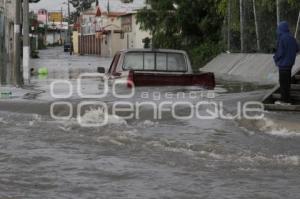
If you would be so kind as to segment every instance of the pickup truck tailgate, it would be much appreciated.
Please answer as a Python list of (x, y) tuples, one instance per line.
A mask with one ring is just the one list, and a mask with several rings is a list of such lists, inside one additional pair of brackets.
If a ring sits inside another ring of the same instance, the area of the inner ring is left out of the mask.
[(155, 73), (151, 73), (135, 72), (131, 71), (129, 75), (131, 80), (134, 82), (135, 86), (200, 86), (209, 89), (214, 89), (215, 87), (215, 78), (213, 73), (209, 73), (189, 74), (171, 74)]

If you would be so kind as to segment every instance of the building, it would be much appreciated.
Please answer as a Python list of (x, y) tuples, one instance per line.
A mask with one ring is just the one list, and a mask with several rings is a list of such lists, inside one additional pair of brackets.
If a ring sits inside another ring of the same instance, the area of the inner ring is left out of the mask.
[(58, 12), (49, 12), (49, 14), (48, 21), (53, 22), (63, 22), (63, 12), (62, 10)]
[[(123, 12), (108, 12), (104, 10), (98, 5), (96, 8), (88, 10), (82, 13), (79, 19), (78, 26), (78, 37), (79, 35), (78, 44), (78, 50), (79, 54), (90, 54), (99, 55), (107, 57), (111, 57), (114, 53), (122, 48), (121, 43), (122, 43), (121, 38), (121, 22), (119, 16), (126, 14)], [(73, 42), (74, 46), (77, 44)], [(75, 31), (75, 35), (77, 34)]]
[(68, 26), (68, 22), (50, 22), (49, 20), (46, 36), (46, 44), (48, 45), (59, 44), (63, 44), (67, 37)]
[(38, 15), (38, 20), (40, 23), (47, 24), (48, 22), (48, 11), (45, 9), (39, 9), (38, 12), (37, 17)]
[(121, 21), (119, 17), (126, 13), (122, 12), (105, 12), (105, 11), (101, 13), (101, 11), (100, 7), (98, 7), (96, 16), (96, 37), (101, 39), (101, 56), (110, 57), (112, 57), (115, 53), (123, 48), (122, 44), (123, 36), (121, 26)]
[(135, 0), (130, 3), (124, 3), (118, 0), (107, 1), (107, 0), (99, 1), (99, 6), (95, 6), (91, 9), (81, 13), (76, 26), (78, 28), (72, 35), (78, 35), (78, 40), (73, 38), (74, 49), (75, 53), (78, 45), (78, 54), (93, 54), (107, 57), (111, 57), (118, 51), (125, 48), (142, 48), (143, 44), (142, 42), (145, 37), (151, 37), (149, 33), (141, 31), (139, 25), (136, 25), (136, 10), (145, 6), (144, 0)]
[(96, 19), (96, 11), (93, 9), (92, 9), (82, 12), (79, 18), (78, 17), (77, 27), (76, 31), (73, 34), (73, 36), (78, 35), (78, 40), (77, 40), (73, 38), (73, 43), (74, 49), (78, 49), (78, 53), (81, 54), (88, 54), (101, 55), (101, 42), (100, 38), (96, 38), (96, 23), (95, 25)]
[(122, 41), (122, 47), (125, 48), (129, 49), (136, 48), (144, 48), (144, 40), (147, 38), (151, 38), (150, 32), (142, 31), (140, 25), (138, 24), (137, 23), (136, 19), (137, 13), (138, 12), (134, 11), (133, 12), (125, 14), (120, 17), (121, 19), (121, 26), (124, 36), (123, 35), (124, 39)]
[(63, 44), (67, 37), (68, 23), (63, 21), (63, 15), (62, 11), (56, 12), (49, 12), (45, 9), (39, 9), (37, 15), (37, 19), (39, 23), (39, 27), (42, 28), (46, 28), (45, 33), (44, 35), (40, 35), (40, 37), (43, 37), (44, 43), (44, 45), (54, 45)]

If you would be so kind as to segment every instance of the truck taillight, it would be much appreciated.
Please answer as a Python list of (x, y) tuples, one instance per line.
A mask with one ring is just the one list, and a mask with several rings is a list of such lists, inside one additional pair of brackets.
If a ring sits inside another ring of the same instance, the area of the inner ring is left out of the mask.
[(133, 88), (134, 86), (134, 71), (129, 71), (127, 82), (127, 87), (129, 88)]

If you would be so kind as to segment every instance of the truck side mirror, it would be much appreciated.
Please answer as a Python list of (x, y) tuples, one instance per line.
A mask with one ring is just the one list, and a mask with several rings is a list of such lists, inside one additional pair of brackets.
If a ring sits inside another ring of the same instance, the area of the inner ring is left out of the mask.
[(103, 74), (105, 73), (105, 68), (103, 67), (97, 67), (97, 72)]

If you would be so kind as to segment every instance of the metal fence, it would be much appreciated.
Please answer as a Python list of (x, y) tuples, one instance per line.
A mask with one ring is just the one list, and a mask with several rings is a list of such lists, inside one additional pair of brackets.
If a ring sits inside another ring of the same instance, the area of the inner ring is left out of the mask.
[[(227, 0), (228, 4), (227, 19), (224, 30), (224, 41), (228, 44), (227, 47), (231, 52), (241, 52), (243, 46), (243, 52), (256, 52), (271, 53), (276, 46), (277, 15), (280, 21), (287, 21), (290, 25), (291, 34), (295, 34), (298, 19), (300, 8), (299, 2), (295, 1), (297, 3), (290, 3), (293, 1), (281, 0)], [(296, 38), (300, 41), (299, 30)], [(279, 1), (279, 5), (275, 4)], [(276, 12), (279, 11), (279, 16)]]

